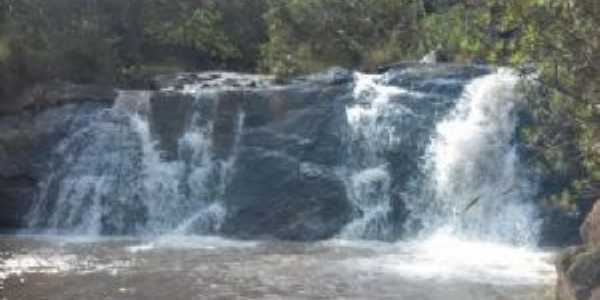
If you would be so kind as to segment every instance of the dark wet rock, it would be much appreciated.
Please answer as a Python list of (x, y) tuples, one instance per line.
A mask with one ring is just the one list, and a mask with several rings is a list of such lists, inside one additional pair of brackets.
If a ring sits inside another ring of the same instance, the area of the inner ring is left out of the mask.
[(27, 226), (26, 221), (23, 217), (28, 213), (32, 206), (32, 202), (27, 200), (35, 193), (36, 181), (35, 179), (24, 176), (0, 178), (0, 228), (13, 229)]
[(242, 91), (226, 91), (218, 95), (216, 100), (214, 116), (212, 140), (213, 152), (216, 157), (223, 159), (230, 157), (233, 153), (236, 142), (236, 137), (238, 134), (238, 128), (242, 126), (243, 121), (240, 116), (244, 111), (243, 105), (244, 105), (246, 97), (246, 93)]
[(335, 172), (343, 152), (343, 137), (344, 111), (347, 89), (322, 87), (307, 88), (296, 87), (246, 94), (246, 126), (237, 155), (236, 168), (225, 198), (229, 213), (223, 229), (226, 234), (244, 238), (257, 237), (293, 240), (314, 240), (332, 237), (350, 220), (352, 208), (347, 198), (344, 182)]
[(387, 72), (391, 70), (401, 70), (413, 67), (419, 67), (425, 65), (417, 61), (409, 61), (407, 62), (401, 62), (390, 64), (379, 66), (376, 69), (377, 73), (382, 74)]
[(542, 220), (539, 244), (542, 247), (563, 247), (576, 245), (581, 243), (581, 238), (579, 234), (579, 229), (585, 217), (584, 214), (577, 212), (566, 211), (560, 208), (550, 208), (542, 207), (541, 210), (542, 211), (541, 216)]
[(182, 137), (190, 122), (192, 114), (193, 97), (179, 94), (166, 92), (167, 93), (155, 93), (151, 99), (150, 106), (151, 131), (158, 142), (160, 147), (164, 154), (163, 158), (169, 160), (173, 160), (177, 158), (178, 154), (178, 140)]
[(320, 84), (333, 85), (337, 85), (351, 83), (353, 80), (353, 72), (349, 70), (343, 68), (337, 67), (333, 67), (323, 72), (315, 74), (305, 77), (301, 77), (298, 81), (304, 80), (313, 83)]
[[(223, 229), (226, 234), (244, 238), (254, 238), (259, 237), (292, 240), (312, 240), (329, 238), (339, 231), (349, 220), (351, 208), (346, 198), (344, 183), (325, 167), (319, 172), (304, 173), (299, 161), (291, 157), (258, 149), (245, 149), (240, 153), (239, 168), (226, 198), (230, 213)], [(272, 182), (267, 187), (263, 182)]]

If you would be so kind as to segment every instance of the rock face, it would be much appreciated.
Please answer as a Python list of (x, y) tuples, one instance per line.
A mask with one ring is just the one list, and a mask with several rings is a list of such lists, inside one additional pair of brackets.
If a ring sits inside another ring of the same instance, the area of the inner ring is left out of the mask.
[(558, 280), (557, 297), (560, 300), (600, 300), (600, 228), (599, 224), (600, 218), (600, 202), (597, 202), (594, 208), (588, 215), (584, 224), (581, 229), (582, 238), (585, 243), (583, 246), (573, 247), (567, 250), (561, 255), (557, 261)]

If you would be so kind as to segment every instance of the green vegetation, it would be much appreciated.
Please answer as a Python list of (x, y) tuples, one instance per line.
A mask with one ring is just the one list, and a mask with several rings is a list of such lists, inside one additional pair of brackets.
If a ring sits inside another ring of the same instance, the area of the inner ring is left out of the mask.
[(123, 86), (143, 86), (148, 75), (162, 71), (178, 71), (220, 68), (238, 70), (255, 70), (259, 60), (260, 47), (265, 41), (262, 18), (265, 8), (261, 1), (233, 0), (229, 1), (155, 0), (0, 0), (0, 99), (13, 98), (26, 87), (34, 83), (57, 79), (83, 83), (115, 84)]
[(580, 199), (600, 199), (600, 30), (600, 4), (595, 0), (227, 0), (0, 0), (0, 99), (7, 102), (33, 83), (59, 79), (82, 83), (111, 84), (130, 87), (145, 86), (150, 75), (160, 72), (211, 69), (269, 72), (283, 78), (297, 74), (317, 71), (333, 65), (372, 70), (378, 66), (403, 60), (416, 60), (435, 48), (440, 58), (450, 61), (509, 65), (525, 70), (537, 70), (541, 84), (526, 87), (531, 114), (529, 126), (523, 128), (521, 134), (531, 152), (556, 187), (551, 200), (569, 205)]
[(269, 9), (265, 16), (269, 40), (263, 47), (263, 68), (275, 74), (285, 76), (292, 74), (317, 71), (327, 66), (335, 65), (365, 69), (372, 69), (378, 65), (403, 59), (417, 57), (419, 50), (419, 35), (418, 20), (422, 12), (420, 1), (406, 0), (350, 0), (344, 1), (328, 0), (279, 1), (275, 0), (269, 2)]

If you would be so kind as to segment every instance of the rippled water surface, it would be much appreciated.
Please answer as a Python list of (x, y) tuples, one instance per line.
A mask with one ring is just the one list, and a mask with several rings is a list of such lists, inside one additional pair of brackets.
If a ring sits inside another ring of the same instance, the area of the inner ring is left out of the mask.
[(33, 236), (0, 236), (0, 263), (1, 299), (231, 299), (454, 299), (459, 300), (478, 299), (543, 299), (552, 286), (555, 277), (549, 253), (464, 241), (444, 236), (434, 237), (427, 241), (391, 244), (362, 242), (332, 241), (317, 243), (241, 242), (220, 239), (183, 236), (144, 240), (127, 238), (113, 239), (62, 238)]

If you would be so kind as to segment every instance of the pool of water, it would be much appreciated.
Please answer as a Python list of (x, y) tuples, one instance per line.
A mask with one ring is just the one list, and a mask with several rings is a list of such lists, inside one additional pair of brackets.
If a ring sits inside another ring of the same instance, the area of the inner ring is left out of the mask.
[(176, 236), (143, 239), (137, 238), (105, 238), (30, 236), (0, 236), (0, 299), (84, 299), (88, 300), (103, 299), (363, 299), (452, 300), (545, 299), (556, 280), (550, 252), (460, 240), (447, 236), (435, 236), (427, 240), (391, 244), (387, 243), (336, 240), (316, 243), (294, 243), (263, 241), (234, 241), (213, 237)]

